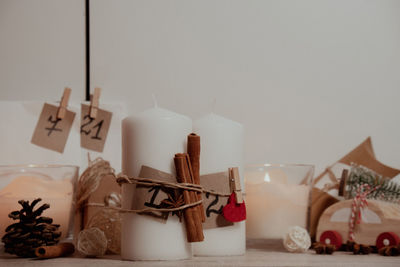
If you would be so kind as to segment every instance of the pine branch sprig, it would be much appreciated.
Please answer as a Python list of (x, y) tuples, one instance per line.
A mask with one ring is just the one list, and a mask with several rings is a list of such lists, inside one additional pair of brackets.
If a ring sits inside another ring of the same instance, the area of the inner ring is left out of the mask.
[(346, 193), (345, 198), (347, 199), (354, 198), (356, 195), (359, 187), (364, 184), (368, 184), (372, 188), (376, 188), (374, 191), (367, 195), (367, 199), (374, 199), (392, 202), (400, 203), (400, 185), (389, 178), (383, 176), (378, 174), (371, 170), (363, 166), (352, 164), (351, 170), (348, 178), (346, 181)]

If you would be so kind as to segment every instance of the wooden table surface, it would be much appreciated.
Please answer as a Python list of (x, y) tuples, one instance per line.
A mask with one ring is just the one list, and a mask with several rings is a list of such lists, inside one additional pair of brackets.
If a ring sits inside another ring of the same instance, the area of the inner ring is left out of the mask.
[(384, 257), (376, 254), (364, 255), (354, 255), (344, 252), (336, 252), (332, 255), (316, 255), (314, 251), (308, 251), (307, 253), (299, 254), (290, 253), (286, 252), (280, 244), (271, 244), (264, 241), (252, 240), (247, 242), (247, 250), (245, 255), (241, 256), (217, 257), (194, 257), (190, 260), (174, 261), (121, 261), (119, 256), (108, 256), (104, 258), (82, 258), (77, 255), (73, 257), (43, 260), (31, 259), (23, 259), (3, 254), (0, 255), (0, 266), (54, 266), (58, 267), (71, 266), (169, 266), (270, 266), (361, 266), (359, 267), (377, 266), (381, 267), (386, 266), (400, 266), (400, 256), (396, 257)]

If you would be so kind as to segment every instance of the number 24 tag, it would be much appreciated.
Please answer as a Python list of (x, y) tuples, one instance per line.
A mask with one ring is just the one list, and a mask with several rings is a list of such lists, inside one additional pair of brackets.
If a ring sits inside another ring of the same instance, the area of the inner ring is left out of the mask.
[(81, 122), (80, 133), (81, 147), (99, 152), (103, 152), (104, 147), (108, 133), (111, 122), (112, 114), (111, 112), (102, 109), (98, 109), (97, 113), (96, 118), (91, 118), (89, 114), (90, 112), (90, 106), (82, 103), (81, 108)]

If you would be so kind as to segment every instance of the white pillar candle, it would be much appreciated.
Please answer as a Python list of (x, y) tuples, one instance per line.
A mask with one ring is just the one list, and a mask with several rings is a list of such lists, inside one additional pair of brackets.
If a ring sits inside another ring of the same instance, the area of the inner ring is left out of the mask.
[[(200, 175), (213, 173), (227, 171), (229, 167), (239, 167), (242, 189), (244, 189), (243, 168), (243, 126), (239, 123), (211, 113), (201, 118), (194, 122), (193, 127), (194, 132), (200, 136), (201, 142), (200, 167)], [(245, 222), (239, 222), (231, 226), (221, 227), (213, 229), (204, 229), (204, 236), (205, 238), (203, 242), (193, 244), (194, 255), (205, 256), (241, 255), (245, 253)]]
[[(185, 152), (187, 135), (192, 131), (192, 122), (190, 118), (158, 107), (144, 111), (139, 115), (126, 118), (122, 123), (122, 149), (123, 153), (122, 164), (123, 171), (127, 176), (138, 177), (142, 165), (144, 165), (175, 175), (175, 169), (173, 159), (175, 153)], [(186, 232), (183, 225), (176, 216), (169, 216), (166, 224), (150, 216), (127, 213), (122, 218), (121, 255), (123, 259), (132, 260), (174, 260), (191, 258), (191, 246), (186, 240)], [(130, 184), (123, 184), (122, 189), (122, 208), (131, 208), (135, 186)]]

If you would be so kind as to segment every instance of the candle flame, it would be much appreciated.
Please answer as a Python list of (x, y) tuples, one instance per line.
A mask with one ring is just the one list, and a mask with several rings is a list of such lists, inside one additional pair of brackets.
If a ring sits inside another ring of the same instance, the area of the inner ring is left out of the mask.
[(264, 177), (264, 181), (267, 182), (271, 182), (270, 176), (269, 175), (267, 171)]

